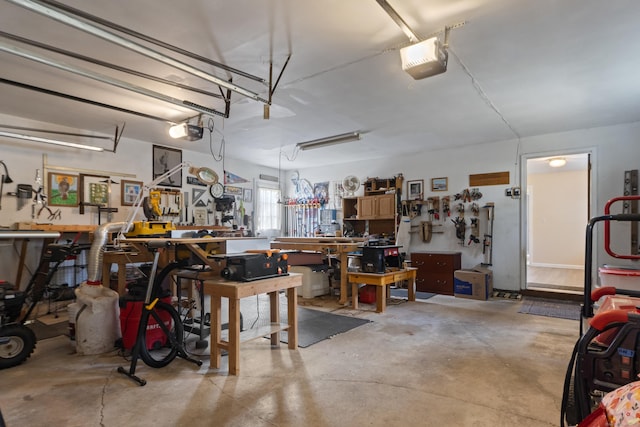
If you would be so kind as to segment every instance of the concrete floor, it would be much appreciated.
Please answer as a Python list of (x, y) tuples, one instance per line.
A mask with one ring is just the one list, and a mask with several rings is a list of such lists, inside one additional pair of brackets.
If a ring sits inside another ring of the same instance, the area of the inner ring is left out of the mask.
[(305, 305), (342, 314), (368, 318), (374, 321), (309, 347), (291, 351), (284, 345), (272, 349), (267, 340), (256, 340), (241, 344), (240, 376), (228, 376), (225, 356), (220, 370), (209, 370), (208, 350), (199, 350), (205, 363), (200, 367), (179, 358), (163, 369), (152, 369), (140, 362), (136, 372), (149, 382), (143, 388), (116, 371), (118, 366), (129, 367), (129, 363), (115, 352), (98, 356), (80, 356), (75, 354), (68, 338), (63, 336), (40, 341), (33, 356), (24, 364), (0, 372), (0, 407), (8, 427), (25, 426), (311, 426), (558, 426), (564, 375), (572, 348), (578, 335), (578, 322), (517, 313), (522, 301), (499, 299), (478, 301), (438, 295), (422, 302), (402, 302), (389, 306), (384, 314), (373, 313), (373, 306), (364, 305), (358, 311), (339, 307), (332, 297), (330, 303), (307, 300)]

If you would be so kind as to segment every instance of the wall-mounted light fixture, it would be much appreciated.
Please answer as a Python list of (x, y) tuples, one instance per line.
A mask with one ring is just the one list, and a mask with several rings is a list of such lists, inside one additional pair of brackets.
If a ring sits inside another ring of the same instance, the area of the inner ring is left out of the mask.
[(182, 123), (171, 126), (169, 130), (169, 134), (172, 138), (177, 139), (184, 139), (192, 141), (198, 140), (202, 139), (203, 135), (203, 127), (198, 125), (194, 125), (186, 123)]
[[(4, 161), (0, 160), (0, 164), (4, 167), (5, 174), (3, 176), (2, 182), (8, 184), (13, 182), (13, 181), (10, 177), (8, 171), (8, 169)], [(1, 192), (0, 194), (0, 199), (1, 197)]]
[(100, 152), (104, 151), (104, 148), (100, 147), (74, 143), (70, 142), (46, 138), (23, 134), (14, 133), (10, 132), (0, 131), (0, 137), (4, 137), (29, 141), (46, 143), (68, 147), (76, 148)]
[(565, 166), (567, 162), (565, 158), (560, 157), (558, 158), (550, 158), (548, 162), (549, 166), (556, 168)]
[(298, 143), (296, 147), (303, 151), (306, 150), (324, 147), (348, 142), (357, 140), (361, 140), (361, 136), (360, 132), (350, 132), (329, 137), (322, 138), (305, 142)]

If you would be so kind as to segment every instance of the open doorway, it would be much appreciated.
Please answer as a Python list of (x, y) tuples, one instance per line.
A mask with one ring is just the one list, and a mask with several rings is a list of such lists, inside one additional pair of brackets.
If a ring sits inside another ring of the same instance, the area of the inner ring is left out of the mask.
[[(526, 162), (526, 271), (526, 291), (533, 291), (581, 294), (584, 287), (585, 227), (589, 220), (590, 190), (590, 153), (559, 154), (551, 156), (528, 158)], [(552, 159), (558, 159), (559, 166), (553, 164)]]

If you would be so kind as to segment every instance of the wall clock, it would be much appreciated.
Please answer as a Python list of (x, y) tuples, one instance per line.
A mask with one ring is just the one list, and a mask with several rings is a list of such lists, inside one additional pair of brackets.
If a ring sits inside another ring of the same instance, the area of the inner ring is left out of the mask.
[(224, 188), (222, 184), (218, 182), (210, 186), (209, 190), (212, 197), (217, 198), (221, 198), (224, 193)]

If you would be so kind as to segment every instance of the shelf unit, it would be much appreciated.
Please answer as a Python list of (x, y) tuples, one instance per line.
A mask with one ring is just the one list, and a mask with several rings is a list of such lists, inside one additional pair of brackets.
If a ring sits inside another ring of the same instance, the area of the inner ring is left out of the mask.
[(347, 197), (343, 199), (343, 220), (344, 226), (343, 233), (351, 232), (350, 227), (353, 231), (353, 236), (362, 236), (366, 233), (383, 237), (395, 237), (398, 221), (398, 207), (401, 195), (402, 181), (402, 175), (389, 179), (369, 178), (364, 184), (364, 196), (356, 197)]

